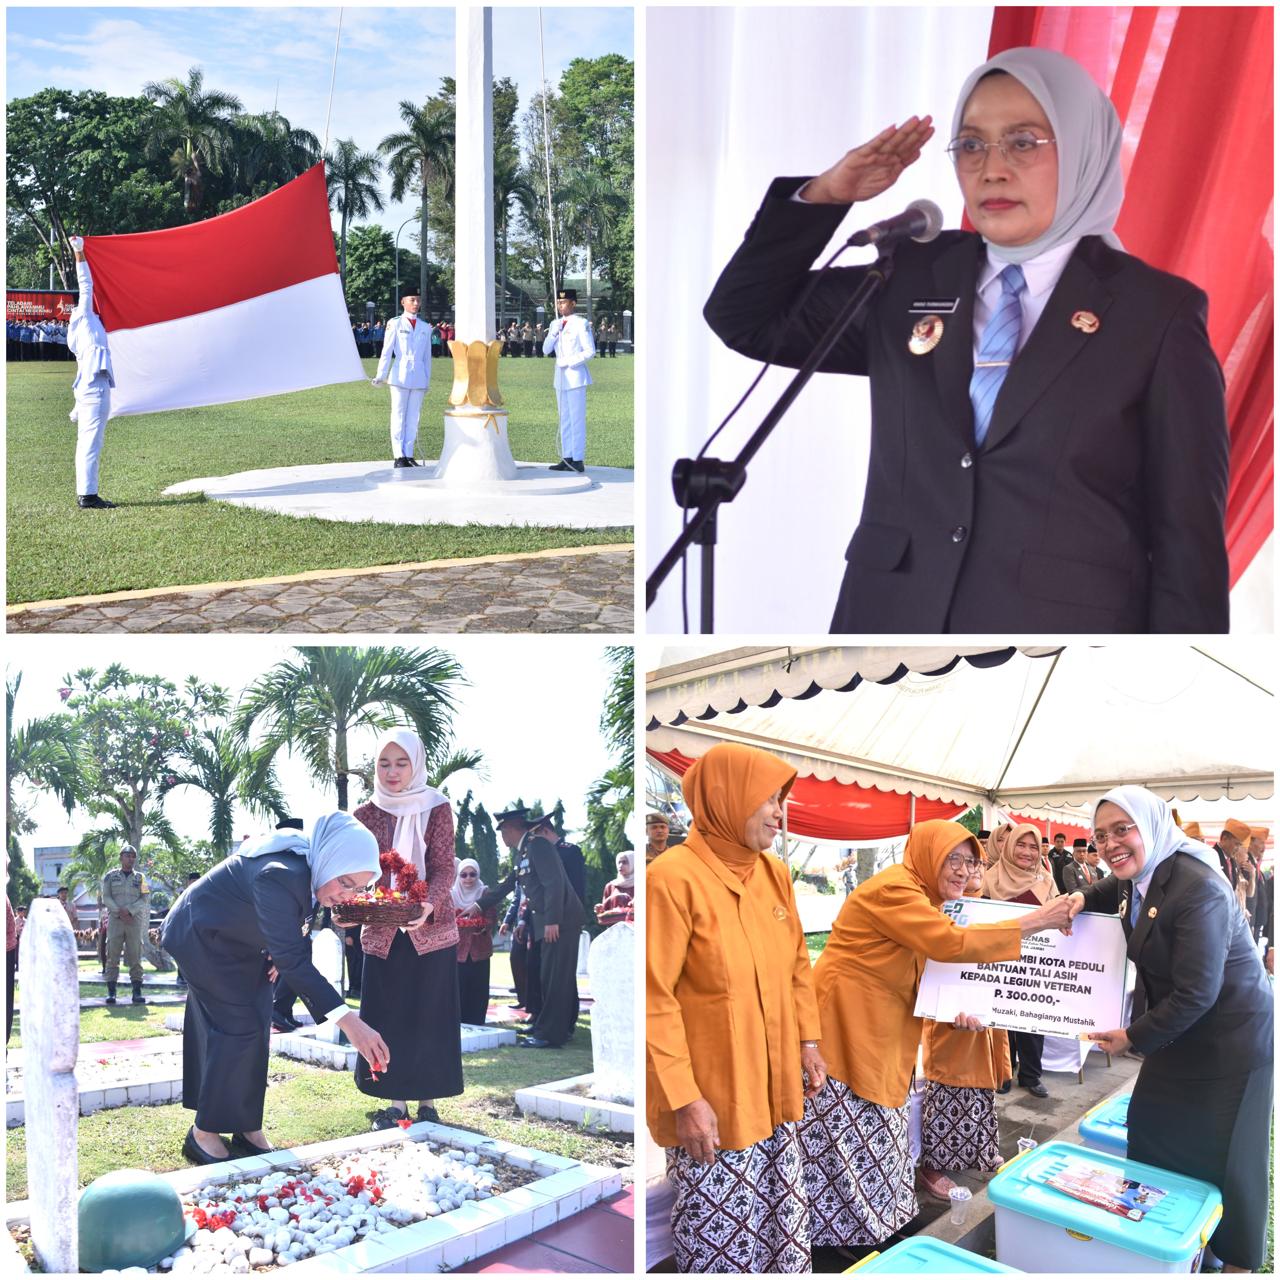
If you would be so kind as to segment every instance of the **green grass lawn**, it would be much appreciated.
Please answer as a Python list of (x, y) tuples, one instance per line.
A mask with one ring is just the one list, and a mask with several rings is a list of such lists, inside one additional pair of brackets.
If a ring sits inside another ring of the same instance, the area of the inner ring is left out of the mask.
[[(74, 506), (74, 428), (68, 420), (74, 364), (39, 363), (7, 365), (8, 533), (8, 602), (15, 603), (113, 591), (272, 576), (325, 568), (347, 568), (631, 541), (631, 528), (585, 530), (344, 523), (286, 517), (232, 507), (194, 495), (166, 498), (163, 489), (182, 480), (260, 468), (389, 458), (388, 391), (353, 383), (223, 406), (112, 420), (102, 456), (101, 490), (122, 508), (113, 512), (81, 512)], [(509, 428), (512, 451), (518, 459), (555, 461), (558, 436), (550, 361), (502, 360), (499, 382), (510, 413)], [(622, 358), (594, 362), (588, 405), (588, 463), (631, 468), (633, 464), (633, 362)], [(443, 434), (442, 412), (452, 377), (452, 361), (438, 360), (422, 416), (418, 456), (439, 457)]]

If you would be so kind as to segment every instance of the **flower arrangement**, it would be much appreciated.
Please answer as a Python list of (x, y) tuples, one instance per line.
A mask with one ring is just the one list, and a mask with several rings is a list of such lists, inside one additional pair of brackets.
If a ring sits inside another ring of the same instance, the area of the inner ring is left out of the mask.
[(477, 914), (468, 914), (464, 909), (456, 909), (456, 924), (459, 929), (484, 930), (490, 928), (490, 922), (483, 913)]
[(414, 863), (404, 860), (394, 849), (380, 853), (379, 860), (382, 874), (375, 886), (334, 907), (334, 915), (344, 924), (364, 923), (398, 925), (406, 924), (419, 915), (428, 895), (428, 883), (420, 877)]

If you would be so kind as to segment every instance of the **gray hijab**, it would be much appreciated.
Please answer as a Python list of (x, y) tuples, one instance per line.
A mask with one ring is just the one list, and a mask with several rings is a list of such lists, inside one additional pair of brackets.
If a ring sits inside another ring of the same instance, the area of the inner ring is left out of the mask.
[(1038, 100), (1052, 128), (1058, 159), (1058, 195), (1054, 219), (1045, 233), (1030, 243), (1017, 246), (999, 246), (987, 241), (990, 255), (1008, 263), (1024, 263), (1060, 245), (1086, 235), (1101, 235), (1113, 248), (1124, 248), (1112, 230), (1123, 201), (1124, 190), (1120, 159), (1123, 130), (1111, 101), (1078, 61), (1050, 49), (1024, 47), (1001, 51), (973, 72), (961, 88), (953, 120), (952, 137), (958, 136), (968, 100), (979, 80), (988, 72), (1000, 70), (1011, 75)]
[(334, 878), (345, 875), (363, 875), (370, 880), (378, 874), (380, 866), (377, 840), (367, 828), (345, 812), (336, 811), (315, 820), (310, 838), (301, 832), (285, 830), (247, 841), (236, 851), (243, 857), (255, 857), (284, 852), (305, 854), (309, 865), (313, 892)]

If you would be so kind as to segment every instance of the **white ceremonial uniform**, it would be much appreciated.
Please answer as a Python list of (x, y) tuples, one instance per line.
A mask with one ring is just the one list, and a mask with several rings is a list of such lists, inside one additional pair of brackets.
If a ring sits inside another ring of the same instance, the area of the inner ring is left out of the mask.
[(94, 312), (92, 276), (87, 261), (76, 260), (79, 297), (68, 322), (67, 343), (77, 361), (77, 374), (73, 386), (75, 405), (69, 416), (78, 426), (76, 454), (76, 480), (78, 497), (98, 494), (99, 462), (105, 430), (110, 413), (110, 392), (115, 382), (106, 331), (99, 316)]
[(566, 318), (558, 317), (550, 326), (543, 347), (544, 355), (557, 357), (554, 381), (560, 420), (560, 446), (562, 458), (578, 461), (585, 461), (586, 421), (586, 387), (593, 383), (586, 362), (597, 354), (590, 328), (583, 317), (573, 314)]
[(393, 458), (412, 457), (418, 432), (421, 408), (431, 378), (431, 324), (419, 316), (414, 324), (403, 312), (387, 324), (382, 352), (375, 377), (389, 384), (391, 400), (390, 429)]

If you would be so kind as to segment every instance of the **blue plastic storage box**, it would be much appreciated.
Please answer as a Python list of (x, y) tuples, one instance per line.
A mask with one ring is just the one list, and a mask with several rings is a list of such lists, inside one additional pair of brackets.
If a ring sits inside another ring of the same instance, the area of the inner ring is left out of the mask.
[(902, 1241), (882, 1252), (872, 1253), (845, 1272), (924, 1275), (947, 1275), (989, 1273), (1016, 1274), (1016, 1269), (940, 1240), (921, 1236)]
[(1080, 1122), (1079, 1129), (1082, 1143), (1090, 1149), (1109, 1152), (1122, 1156), (1127, 1155), (1127, 1115), (1132, 1093), (1127, 1092), (1102, 1102), (1091, 1109)]

